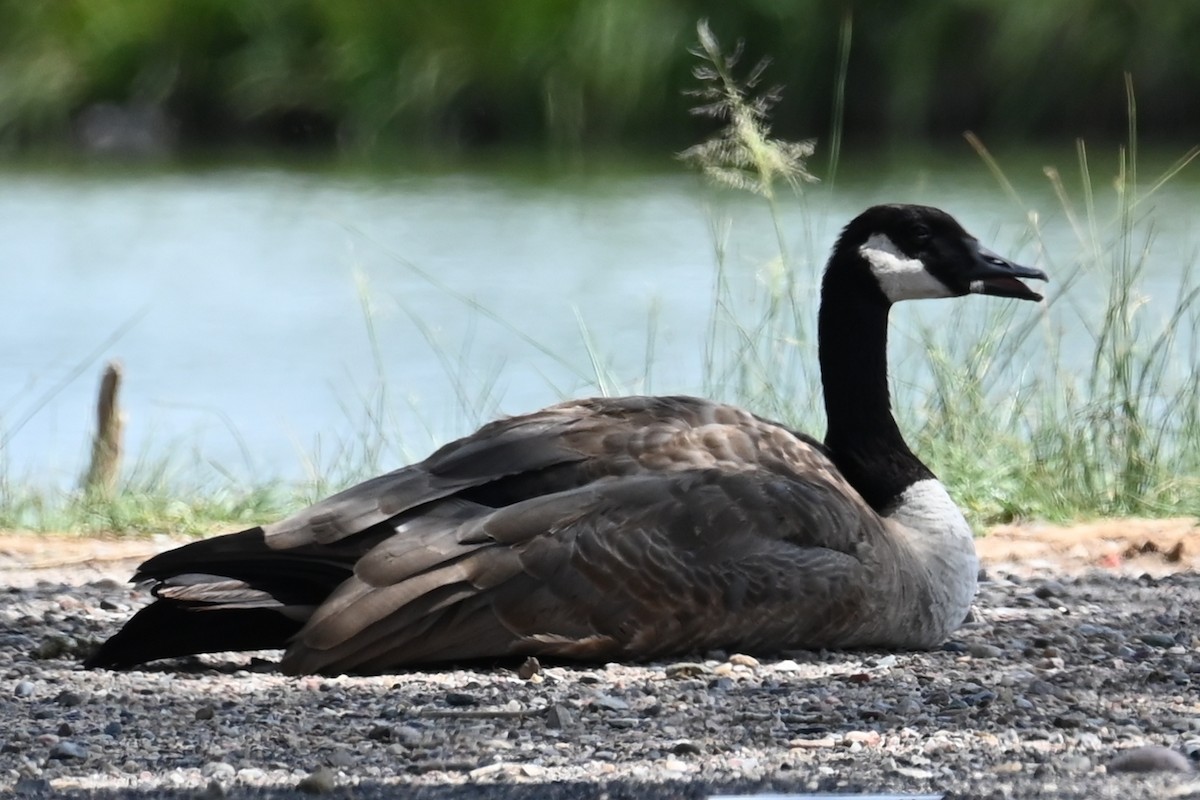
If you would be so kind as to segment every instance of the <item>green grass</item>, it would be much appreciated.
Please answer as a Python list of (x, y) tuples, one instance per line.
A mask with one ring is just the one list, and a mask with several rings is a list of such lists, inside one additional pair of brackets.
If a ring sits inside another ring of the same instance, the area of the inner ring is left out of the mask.
[[(1127, 85), (1128, 135), (1107, 172), (1081, 141), (1072, 178), (1048, 168), (1046, 177), (1059, 205), (1035, 212), (978, 137), (967, 137), (997, 181), (996, 206), (1024, 222), (1024, 235), (1013, 255), (1044, 265), (1054, 281), (1045, 305), (995, 301), (956, 307), (952, 322), (919, 329), (920, 357), (892, 376), (897, 417), (915, 449), (946, 482), (975, 525), (1027, 519), (1067, 520), (1118, 515), (1160, 516), (1195, 515), (1200, 507), (1200, 375), (1192, 367), (1200, 357), (1200, 288), (1193, 278), (1196, 254), (1185, 265), (1165, 316), (1146, 301), (1145, 272), (1155, 256), (1155, 205), (1159, 192), (1200, 154), (1195, 148), (1162, 174), (1139, 181), (1136, 102)], [(772, 137), (768, 122), (774, 94), (751, 95), (760, 70), (752, 70), (750, 83), (735, 78), (736, 60), (725, 56), (708, 28), (701, 26), (699, 47), (702, 109), (725, 124), (712, 140), (685, 151), (684, 158), (720, 183), (756, 194), (777, 232), (778, 253), (752, 276), (728, 263), (719, 221), (713, 221), (714, 275), (702, 394), (739, 403), (813, 433), (823, 432), (812, 299), (824, 259), (812, 231), (822, 192), (833, 192), (843, 120), (835, 110), (825, 183), (811, 184), (812, 142), (791, 143)], [(421, 457), (393, 438), (395, 414), (411, 412), (389, 389), (387, 367), (373, 318), (372, 289), (360, 282), (364, 322), (377, 374), (341, 400), (358, 435), (311, 452), (305, 484), (244, 486), (218, 466), (165, 461), (136, 463), (111, 499), (40, 489), (7, 476), (0, 443), (0, 529), (199, 533), (269, 520), (401, 461)], [(652, 389), (655, 322), (648, 319), (645, 373), (631, 385), (609, 369), (604, 345), (580, 322), (589, 362), (574, 365), (488, 308), (440, 284), (435, 276), (397, 257), (397, 264), (456, 298), (477, 318), (497, 324), (589, 382), (599, 394)], [(495, 373), (472, 371), (468, 351), (447, 352), (416, 310), (408, 310), (442, 364), (465, 430), (495, 414)], [(1074, 373), (1061, 367), (1060, 347), (1066, 336), (1083, 336), (1091, 354), (1087, 369)], [(1075, 238), (1071, 250), (1046, 246), (1049, 225), (1067, 225)], [(801, 220), (801, 247), (791, 247), (782, 221), (794, 202)], [(841, 46), (842, 73), (848, 62), (850, 27), (846, 19)]]
[[(395, 154), (398, 148), (524, 143), (563, 153), (604, 142), (680, 143), (695, 135), (679, 94), (688, 82), (686, 45), (696, 16), (710, 15), (716, 30), (778, 57), (774, 74), (795, 96), (814, 99), (779, 110), (779, 127), (793, 132), (823, 130), (834, 109), (828, 98), (844, 98), (855, 113), (857, 135), (888, 143), (955, 135), (967, 119), (1014, 140), (1087, 128), (1115, 136), (1113, 88), (1122, 68), (1140, 74), (1149, 119), (1173, 136), (1192, 137), (1198, 119), (1194, 41), (1200, 14), (1196, 3), (1135, 4), (1118, 0), (917, 0), (904, 4), (809, 0), (732, 3), (709, 0), (509, 0), (503, 4), (439, 0), (286, 0), (249, 4), (239, 0), (149, 3), (132, 0), (0, 1), (0, 149), (21, 150), (70, 143), (80, 112), (100, 103), (163, 109), (175, 120), (184, 145), (300, 143), (349, 152)], [(855, 62), (846, 83), (834, 84), (839, 38), (849, 5), (855, 7)]]
[[(1194, 281), (1194, 261), (1185, 264), (1165, 315), (1152, 310), (1144, 288), (1146, 268), (1154, 257), (1154, 196), (1200, 154), (1198, 147), (1143, 186), (1137, 176), (1137, 111), (1131, 80), (1127, 80), (1128, 137), (1117, 153), (1115, 175), (1097, 175), (1083, 141), (1078, 143), (1078, 185), (1069, 188), (1055, 169), (1046, 172), (1060, 207), (1036, 214), (977, 137), (967, 137), (996, 178), (998, 198), (1006, 198), (1026, 224), (1026, 254), (1040, 257), (1052, 277), (1051, 294), (1041, 310), (1013, 302), (955, 308), (951, 322), (919, 331), (923, 361), (892, 382), (897, 414), (917, 451), (944, 480), (977, 526), (1023, 519), (1069, 520), (1113, 515), (1196, 515), (1200, 507), (1200, 376), (1192, 367), (1200, 353), (1200, 286)], [(734, 283), (718, 238), (716, 279), (705, 391), (811, 431), (823, 431), (815, 363), (815, 323), (809, 299), (818, 282), (819, 254), (793, 259), (781, 239), (777, 260), (765, 266), (755, 308), (739, 316), (733, 312)], [(779, 198), (770, 188), (784, 177), (805, 212), (815, 203), (800, 192), (807, 171), (802, 158), (790, 176), (777, 165), (795, 162), (795, 146), (770, 140), (760, 100), (746, 96), (744, 85), (732, 93), (725, 69), (700, 73), (721, 83), (728, 127), (713, 142), (688, 151), (715, 180), (758, 193), (779, 230)], [(1083, 331), (1092, 356), (1081, 375), (1062, 368), (1059, 349), (1065, 335)], [(1074, 253), (1047, 250), (1044, 215), (1067, 220), (1075, 237)], [(839, 126), (835, 120), (829, 176), (836, 174)], [(706, 58), (723, 67), (723, 61), (706, 45)], [(1064, 303), (1086, 288), (1089, 300)]]

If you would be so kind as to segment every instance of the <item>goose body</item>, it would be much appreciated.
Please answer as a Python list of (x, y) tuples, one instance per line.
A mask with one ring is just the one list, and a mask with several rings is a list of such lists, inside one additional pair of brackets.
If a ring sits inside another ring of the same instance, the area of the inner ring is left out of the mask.
[(873, 206), (848, 225), (835, 245), (822, 285), (819, 340), (828, 429), (824, 443), (736, 407), (691, 397), (635, 397), (582, 399), (490, 423), (418, 463), (366, 481), (279, 522), (185, 545), (142, 563), (133, 580), (150, 583), (155, 597), (86, 662), (92, 667), (127, 667), (160, 658), (215, 651), (283, 648), (282, 670), (291, 673), (383, 672), (412, 665), (525, 655), (591, 660), (650, 659), (718, 648), (761, 653), (804, 648), (928, 648), (938, 644), (963, 621), (975, 591), (977, 564), (970, 528), (945, 489), (906, 446), (890, 412), (886, 378), (886, 326), (889, 307), (899, 300), (977, 293), (1040, 300), (1019, 278), (1045, 279), (1045, 273), (1013, 264), (985, 250), (947, 214), (927, 206)]

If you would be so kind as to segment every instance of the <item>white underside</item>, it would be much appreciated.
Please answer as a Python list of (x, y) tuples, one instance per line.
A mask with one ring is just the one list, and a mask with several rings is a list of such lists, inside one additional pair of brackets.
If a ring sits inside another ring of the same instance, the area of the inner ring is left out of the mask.
[(976, 592), (979, 564), (972, 531), (961, 511), (940, 482), (935, 479), (926, 479), (913, 484), (901, 494), (897, 505), (886, 517), (901, 525), (909, 534), (909, 544), (928, 571), (927, 575), (933, 598), (929, 617), (945, 627), (942, 637), (956, 628), (965, 618)]
[(887, 235), (877, 233), (870, 236), (858, 251), (866, 259), (885, 296), (894, 303), (903, 300), (948, 297), (953, 296), (948, 288), (928, 271), (921, 259), (907, 257)]

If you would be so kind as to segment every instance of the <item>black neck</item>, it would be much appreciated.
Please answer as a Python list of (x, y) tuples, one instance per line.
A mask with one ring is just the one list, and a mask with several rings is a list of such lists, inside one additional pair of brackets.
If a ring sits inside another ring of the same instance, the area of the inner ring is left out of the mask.
[(891, 413), (887, 377), (887, 324), (890, 305), (870, 273), (860, 268), (832, 263), (825, 275), (819, 319), (819, 355), (828, 425), (825, 441), (832, 459), (847, 480), (876, 511), (889, 508), (902, 492), (917, 481), (934, 476), (907, 446)]

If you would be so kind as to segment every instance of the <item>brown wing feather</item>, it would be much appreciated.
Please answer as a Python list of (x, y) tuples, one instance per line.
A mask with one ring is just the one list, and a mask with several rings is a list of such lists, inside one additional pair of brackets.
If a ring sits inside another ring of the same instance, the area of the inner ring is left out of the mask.
[[(708, 469), (603, 481), (591, 486), (529, 500), (464, 519), (447, 516), (447, 526), (407, 527), (403, 554), (420, 553), (420, 559), (396, 558), (398, 537), (382, 543), (359, 560), (355, 574), (319, 608), (289, 648), (284, 667), (290, 671), (367, 671), (448, 658), (472, 658), (528, 653), (580, 658), (649, 658), (661, 654), (722, 646), (764, 650), (824, 644), (838, 636), (840, 622), (860, 614), (862, 568), (849, 535), (830, 536), (829, 530), (863, 529), (873, 523), (828, 484), (803, 482), (758, 469), (732, 473)], [(470, 619), (469, 636), (457, 620)], [(416, 534), (424, 539), (419, 547), (409, 540)]]
[(580, 486), (600, 477), (655, 471), (716, 466), (735, 468), (778, 453), (763, 452), (761, 437), (783, 434), (783, 438), (815, 453), (820, 447), (815, 441), (792, 434), (741, 409), (701, 399), (682, 397), (597, 398), (568, 402), (526, 415), (493, 421), (469, 436), (448, 444), (419, 463), (371, 479), (336, 494), (281, 521), (263, 526), (268, 546), (280, 550), (312, 544), (327, 544), (347, 538), (424, 504), (492, 485), (502, 485), (500, 504)]

